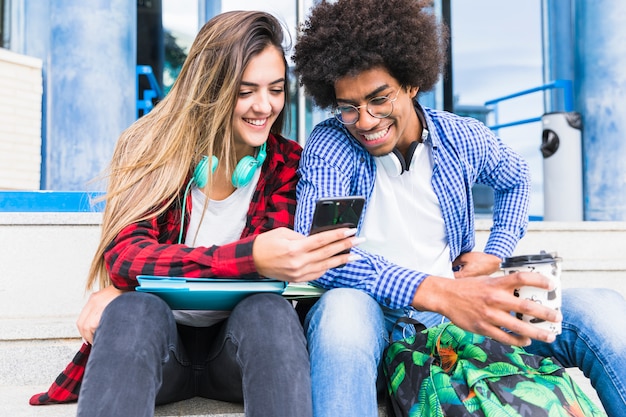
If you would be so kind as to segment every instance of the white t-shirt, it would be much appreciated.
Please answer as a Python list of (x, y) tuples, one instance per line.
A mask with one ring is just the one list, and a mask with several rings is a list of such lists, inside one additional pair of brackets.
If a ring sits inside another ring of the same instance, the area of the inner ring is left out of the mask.
[(374, 158), (377, 166), (375, 184), (363, 222), (362, 234), (367, 240), (358, 247), (371, 253), (380, 255), (398, 265), (433, 275), (453, 278), (452, 265), (441, 208), (431, 183), (433, 164), (430, 148), (421, 143), (417, 147), (411, 161), (410, 169), (397, 176), (390, 176), (384, 168), (379, 158)]
[[(203, 219), (202, 214), (207, 196), (198, 187), (193, 187), (191, 192), (192, 204), (192, 212), (185, 240), (186, 245), (194, 247), (200, 246), (209, 247), (213, 245), (222, 245), (239, 240), (246, 223), (247, 213), (262, 169), (257, 169), (253, 178), (246, 186), (237, 189), (224, 200), (209, 200)], [(208, 327), (221, 321), (229, 316), (230, 311), (197, 310), (173, 310), (174, 316), (177, 322), (186, 325), (197, 327)]]

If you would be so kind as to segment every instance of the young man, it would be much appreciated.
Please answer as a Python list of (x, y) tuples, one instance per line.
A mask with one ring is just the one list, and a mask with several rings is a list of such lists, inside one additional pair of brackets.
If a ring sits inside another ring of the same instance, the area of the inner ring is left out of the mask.
[[(443, 68), (447, 33), (422, 0), (340, 0), (315, 6), (304, 26), (295, 50), (296, 73), (319, 107), (333, 109), (334, 117), (319, 124), (308, 138), (300, 165), (301, 177), (297, 191), (296, 231), (308, 232), (315, 202), (320, 197), (359, 195), (366, 196), (365, 213), (358, 232), (368, 240), (352, 251), (363, 259), (329, 271), (317, 281), (330, 290), (310, 309), (305, 322), (311, 360), (314, 416), (376, 416), (379, 364), (391, 324), (401, 315), (411, 315), (430, 327), (448, 319), (463, 328), (511, 344), (526, 346), (533, 353), (555, 357), (566, 367), (578, 366), (590, 377), (608, 414), (616, 417), (626, 404), (626, 332), (612, 318), (626, 317), (626, 303), (621, 295), (609, 290), (566, 290), (563, 295), (563, 314), (513, 296), (514, 289), (526, 285), (549, 289), (549, 279), (533, 272), (493, 277), (503, 258), (510, 256), (526, 231), (530, 180), (527, 163), (478, 121), (420, 106), (416, 94), (433, 88)], [(483, 252), (474, 252), (474, 217), (471, 192), (474, 182), (489, 185), (495, 192), (493, 227)], [(562, 321), (563, 333), (557, 336), (516, 319), (511, 310), (555, 322)]]

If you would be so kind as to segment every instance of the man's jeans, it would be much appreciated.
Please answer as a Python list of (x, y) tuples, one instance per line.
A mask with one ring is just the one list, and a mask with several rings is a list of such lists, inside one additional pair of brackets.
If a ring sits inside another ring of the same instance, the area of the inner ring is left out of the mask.
[[(376, 380), (381, 381), (379, 367), (383, 351), (389, 342), (388, 334), (399, 315), (408, 315), (420, 321), (429, 327), (442, 322), (442, 316), (433, 313), (419, 312), (412, 309), (389, 310), (383, 308), (370, 296), (359, 290), (342, 288), (327, 291), (310, 311), (305, 322), (311, 361), (314, 417), (337, 416), (378, 417)], [(614, 291), (602, 289), (568, 289), (563, 291), (563, 331), (552, 344), (537, 342), (526, 348), (530, 352), (544, 356), (553, 356), (566, 367), (579, 367), (591, 381), (608, 415), (612, 417), (623, 415), (626, 399), (626, 303), (622, 296)]]
[(246, 416), (283, 416), (312, 416), (310, 371), (304, 333), (297, 316), (290, 302), (275, 294), (258, 294), (250, 296), (239, 303), (226, 321), (211, 327), (199, 328), (176, 325), (171, 310), (160, 298), (147, 293), (129, 292), (118, 297), (107, 306), (95, 335), (94, 343), (79, 396), (78, 416), (118, 416), (153, 417), (155, 405), (177, 401), (197, 396), (232, 402), (243, 402)]

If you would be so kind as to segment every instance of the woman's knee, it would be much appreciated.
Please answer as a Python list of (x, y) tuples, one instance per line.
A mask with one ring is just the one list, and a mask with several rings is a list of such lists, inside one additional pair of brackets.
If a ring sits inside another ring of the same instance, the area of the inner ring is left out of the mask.
[(247, 297), (239, 303), (233, 310), (228, 320), (230, 326), (248, 334), (259, 332), (269, 335), (282, 334), (289, 332), (297, 331), (303, 333), (298, 317), (291, 302), (277, 294), (269, 293), (259, 293)]
[(114, 299), (104, 310), (98, 327), (96, 331), (96, 337), (105, 333), (113, 337), (121, 337), (122, 335), (131, 334), (141, 335), (142, 338), (149, 338), (151, 334), (168, 334), (164, 329), (169, 329), (175, 332), (176, 325), (170, 308), (163, 300), (152, 294), (137, 292), (129, 292), (121, 295)]
[(295, 315), (293, 305), (287, 300), (280, 295), (272, 293), (256, 293), (245, 298), (236, 305), (231, 314), (231, 318), (240, 315), (244, 315), (249, 320), (268, 320), (277, 317)]
[(153, 317), (165, 315), (171, 310), (167, 304), (160, 298), (152, 294), (141, 292), (130, 291), (122, 294), (110, 302), (103, 312), (103, 316), (115, 317), (122, 320), (125, 317), (135, 318), (139, 316), (146, 316)]

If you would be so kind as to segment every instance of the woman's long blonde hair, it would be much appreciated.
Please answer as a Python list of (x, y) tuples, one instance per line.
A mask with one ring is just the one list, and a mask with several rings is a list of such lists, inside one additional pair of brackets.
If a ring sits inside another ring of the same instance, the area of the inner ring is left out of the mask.
[[(179, 197), (194, 169), (203, 155), (216, 155), (229, 174), (237, 163), (233, 145), (232, 117), (237, 100), (243, 72), (251, 59), (268, 47), (274, 47), (281, 51), (286, 68), (283, 25), (269, 13), (254, 11), (235, 11), (221, 14), (213, 18), (202, 27), (195, 39), (178, 77), (167, 96), (149, 113), (142, 117), (122, 133), (118, 141), (107, 173), (108, 181), (100, 242), (92, 261), (87, 282), (87, 289), (92, 289), (97, 282), (102, 288), (112, 283), (103, 262), (105, 250), (125, 226), (160, 215)], [(285, 116), (283, 109), (272, 127), (272, 133), (281, 133)]]

